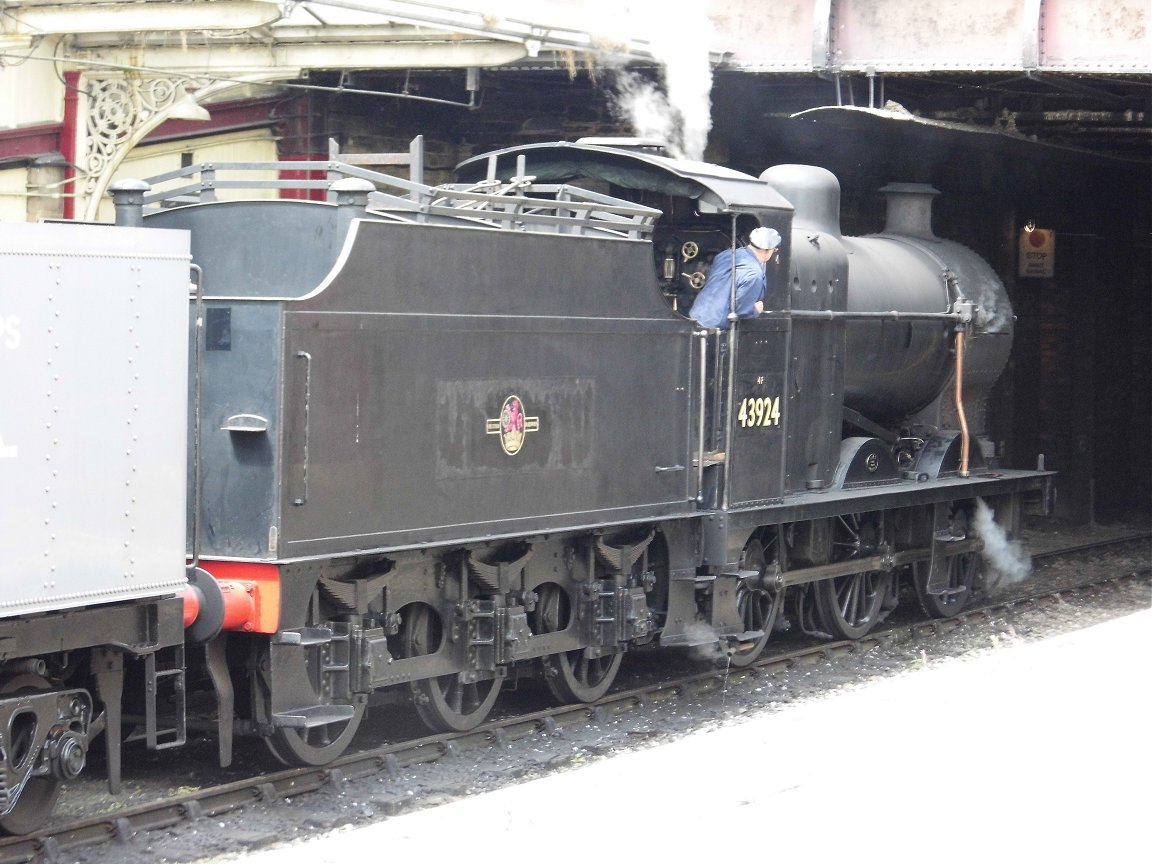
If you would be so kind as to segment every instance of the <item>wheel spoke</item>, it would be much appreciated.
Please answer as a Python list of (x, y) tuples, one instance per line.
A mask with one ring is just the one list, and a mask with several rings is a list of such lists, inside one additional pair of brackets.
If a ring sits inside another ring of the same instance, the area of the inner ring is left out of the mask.
[(463, 708), (464, 686), (456, 679), (452, 679), (447, 684), (445, 688), (445, 702), (452, 711), (457, 714), (464, 714)]
[(840, 613), (842, 618), (848, 622), (853, 622), (857, 620), (857, 608), (856, 600), (859, 581), (859, 575), (853, 575), (845, 579), (845, 589), (841, 595), (842, 601), (840, 607)]
[(597, 661), (589, 659), (585, 659), (581, 657), (576, 663), (574, 670), (574, 677), (585, 687), (589, 687), (593, 679), (595, 665)]

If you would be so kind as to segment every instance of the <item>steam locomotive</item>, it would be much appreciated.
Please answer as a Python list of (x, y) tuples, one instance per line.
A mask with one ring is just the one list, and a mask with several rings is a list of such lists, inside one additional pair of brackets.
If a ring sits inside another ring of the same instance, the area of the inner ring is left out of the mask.
[[(1011, 532), (1026, 502), (1044, 493), (1049, 474), (988, 467), (984, 402), (1011, 349), (1012, 313), (1002, 284), (978, 255), (931, 233), (929, 187), (894, 184), (885, 232), (861, 239), (840, 234), (838, 181), (814, 166), (775, 166), (759, 177), (671, 157), (648, 142), (589, 140), (512, 148), (462, 162), (454, 184), (427, 186), (415, 158), (410, 179), (342, 163), (208, 164), (114, 187), (117, 225), (9, 225), (0, 234), (0, 477), (7, 492), (0, 564), (0, 828), (26, 833), (49, 814), (61, 783), (81, 773), (93, 740), (103, 732), (112, 791), (119, 785), (122, 740), (139, 737), (154, 749), (184, 744), (190, 691), (210, 693), (221, 764), (229, 763), (235, 734), (258, 736), (282, 763), (324, 765), (346, 750), (370, 704), (407, 700), (432, 730), (466, 730), (483, 722), (507, 681), (538, 675), (559, 700), (594, 702), (610, 688), (627, 649), (711, 644), (735, 666), (753, 663), (783, 620), (814, 634), (857, 639), (879, 623), (909, 579), (930, 614), (954, 615), (982, 585), (975, 502), (986, 501)], [(775, 228), (785, 240), (769, 269), (765, 314), (705, 330), (683, 315), (718, 251), (740, 244), (759, 224)]]

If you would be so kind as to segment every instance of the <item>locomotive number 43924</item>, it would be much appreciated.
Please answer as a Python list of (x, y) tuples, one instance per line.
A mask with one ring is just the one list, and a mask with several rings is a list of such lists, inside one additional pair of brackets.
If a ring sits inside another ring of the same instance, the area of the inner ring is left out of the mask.
[(737, 418), (739, 425), (743, 428), (779, 426), (780, 422), (780, 397), (748, 397), (741, 401)]

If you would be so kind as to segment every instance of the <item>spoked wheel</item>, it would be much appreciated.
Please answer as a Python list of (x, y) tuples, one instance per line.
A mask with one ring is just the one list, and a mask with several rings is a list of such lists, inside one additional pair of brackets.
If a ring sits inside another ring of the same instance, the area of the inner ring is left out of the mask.
[(762, 653), (769, 639), (781, 605), (782, 593), (768, 586), (765, 580), (769, 562), (775, 554), (775, 539), (770, 540), (768, 550), (760, 539), (751, 539), (745, 548), (740, 563), (740, 570), (755, 570), (760, 575), (741, 580), (737, 588), (736, 603), (745, 632), (762, 631), (761, 636), (741, 646), (729, 656), (728, 661), (732, 667), (742, 668), (751, 665)]
[[(458, 674), (449, 674), (412, 682), (411, 687), (416, 710), (421, 720), (432, 730), (438, 732), (466, 731), (476, 727), (486, 719), (494, 705), (501, 689), (502, 680), (496, 678), (464, 683)], [(401, 637), (404, 656), (413, 657), (437, 653), (443, 641), (443, 630), (439, 617), (434, 610), (424, 604), (413, 604), (405, 613)]]
[[(943, 618), (953, 617), (959, 613), (971, 598), (982, 577), (982, 559), (978, 552), (973, 551), (946, 557), (947, 577), (944, 592), (930, 595), (927, 590), (928, 562), (916, 562), (913, 566), (913, 581), (921, 606), (927, 615)], [(967, 537), (967, 515), (959, 508), (952, 516), (952, 533), (959, 537)]]
[[(0, 831), (16, 836), (31, 833), (46, 823), (51, 816), (61, 789), (61, 781), (50, 774), (29, 778), (14, 808), (5, 816), (0, 819)], [(16, 715), (11, 729), (5, 730), (9, 761), (20, 766), (26, 759), (36, 759), (36, 754), (32, 752), (35, 742), (35, 724), (21, 722), (21, 715)], [(50, 689), (50, 684), (40, 675), (22, 673), (0, 684), (0, 695), (10, 696)]]
[[(598, 657), (587, 657), (584, 649), (576, 649), (542, 658), (545, 682), (555, 698), (562, 703), (591, 703), (601, 698), (612, 685), (622, 662), (623, 654), (618, 652)], [(567, 593), (561, 586), (550, 583), (540, 587), (535, 616), (535, 632), (539, 634), (567, 630), (571, 620), (571, 603)]]
[[(289, 650), (302, 666), (291, 675), (294, 685), (308, 702), (307, 726), (297, 727), (276, 726), (271, 734), (264, 739), (267, 748), (277, 760), (288, 766), (321, 766), (329, 763), (344, 753), (358, 730), (365, 712), (365, 703), (361, 700), (350, 705), (344, 702), (332, 702), (326, 677), (326, 652), (331, 650), (326, 642), (308, 645), (294, 646)], [(265, 722), (271, 724), (273, 703), (267, 672), (270, 668), (271, 645), (258, 647), (258, 671), (252, 677), (254, 713)], [(322, 600), (314, 599), (307, 615), (308, 627), (322, 628), (334, 615)]]
[[(829, 579), (816, 583), (815, 594), (817, 608), (826, 630), (836, 638), (855, 639), (863, 637), (879, 622), (883, 605), (891, 590), (893, 575), (882, 571), (863, 571)], [(876, 552), (882, 540), (881, 523), (875, 514), (854, 514), (837, 517), (833, 530), (833, 560), (840, 561), (869, 556)]]

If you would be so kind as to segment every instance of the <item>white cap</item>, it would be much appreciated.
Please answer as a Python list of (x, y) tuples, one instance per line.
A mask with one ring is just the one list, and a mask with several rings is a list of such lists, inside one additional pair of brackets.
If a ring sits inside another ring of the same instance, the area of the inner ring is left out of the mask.
[(777, 248), (781, 241), (781, 236), (776, 230), (764, 226), (760, 226), (752, 231), (749, 238), (751, 245), (763, 250), (768, 250)]

